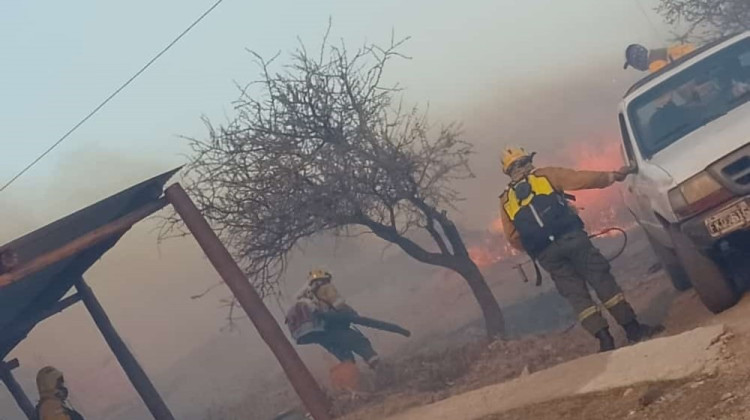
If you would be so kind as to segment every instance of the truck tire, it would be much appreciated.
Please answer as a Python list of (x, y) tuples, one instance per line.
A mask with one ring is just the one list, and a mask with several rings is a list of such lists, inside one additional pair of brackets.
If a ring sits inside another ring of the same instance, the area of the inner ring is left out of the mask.
[(656, 255), (667, 273), (674, 288), (679, 291), (684, 291), (691, 288), (692, 284), (685, 270), (677, 256), (673, 250), (661, 244), (657, 241), (646, 231), (646, 235), (649, 242)]
[(675, 248), (675, 252), (703, 304), (713, 313), (720, 313), (736, 304), (740, 296), (733, 283), (713, 260), (699, 251), (694, 245), (690, 239), (675, 227), (671, 227), (670, 232)]

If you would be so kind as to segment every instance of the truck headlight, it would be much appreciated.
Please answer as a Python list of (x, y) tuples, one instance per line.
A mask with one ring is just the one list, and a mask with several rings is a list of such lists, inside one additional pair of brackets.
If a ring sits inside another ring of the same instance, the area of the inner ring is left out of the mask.
[(706, 172), (701, 172), (669, 191), (668, 197), (673, 210), (680, 218), (688, 217), (712, 208), (724, 202), (732, 197), (732, 193), (726, 189), (712, 176)]

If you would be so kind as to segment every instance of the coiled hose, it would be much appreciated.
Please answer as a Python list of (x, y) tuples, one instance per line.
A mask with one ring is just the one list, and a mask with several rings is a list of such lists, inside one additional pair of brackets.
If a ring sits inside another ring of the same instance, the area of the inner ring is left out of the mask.
[(604, 236), (611, 232), (618, 232), (622, 234), (623, 238), (623, 242), (619, 250), (613, 255), (606, 259), (610, 262), (621, 256), (624, 252), (627, 246), (628, 242), (628, 237), (627, 233), (624, 229), (617, 227), (610, 227), (599, 232), (589, 235), (589, 238), (592, 239), (597, 237)]
[[(611, 227), (587, 236), (591, 239), (598, 237), (604, 236), (612, 232), (619, 232), (623, 237), (623, 243), (616, 253), (606, 259), (608, 262), (612, 262), (623, 254), (628, 244), (628, 237), (627, 233), (624, 229), (617, 227)], [(524, 282), (528, 282), (528, 278), (523, 268), (523, 264), (530, 262), (532, 262), (534, 266), (536, 278), (536, 286), (541, 286), (542, 277), (536, 260), (530, 260), (519, 264), (515, 267), (519, 270)]]

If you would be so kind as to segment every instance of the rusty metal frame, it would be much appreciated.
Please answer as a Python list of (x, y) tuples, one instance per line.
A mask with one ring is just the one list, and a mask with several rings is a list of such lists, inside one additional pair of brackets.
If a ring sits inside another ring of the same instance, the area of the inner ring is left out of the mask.
[[(317, 420), (332, 420), (330, 400), (309, 371), (259, 295), (188, 195), (179, 184), (173, 184), (165, 190), (165, 195), (120, 218), (83, 235), (56, 249), (25, 262), (0, 275), (0, 287), (5, 286), (72, 256), (91, 250), (117, 240), (135, 224), (170, 204), (180, 216), (212, 264), (229, 288), (279, 362), (293, 387), (311, 415)], [(165, 403), (136, 360), (116, 331), (92, 291), (81, 278), (74, 283), (79, 293), (74, 297), (63, 299), (47, 311), (43, 319), (65, 309), (79, 300), (83, 301), (108, 344), (151, 413), (156, 420), (174, 420)], [(29, 332), (19, 330), (20, 335)]]

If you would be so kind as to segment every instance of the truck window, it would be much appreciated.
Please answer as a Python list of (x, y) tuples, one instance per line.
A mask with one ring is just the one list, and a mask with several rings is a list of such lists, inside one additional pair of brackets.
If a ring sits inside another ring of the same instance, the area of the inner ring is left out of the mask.
[(635, 140), (643, 157), (647, 159), (691, 132), (705, 125), (747, 102), (750, 98), (750, 39), (745, 39), (727, 47), (685, 69), (647, 91), (632, 101), (628, 107), (628, 118), (633, 129)]
[(637, 167), (637, 162), (635, 158), (634, 153), (633, 147), (624, 116), (621, 112), (618, 116), (621, 133), (625, 155), (626, 162), (632, 167)]

